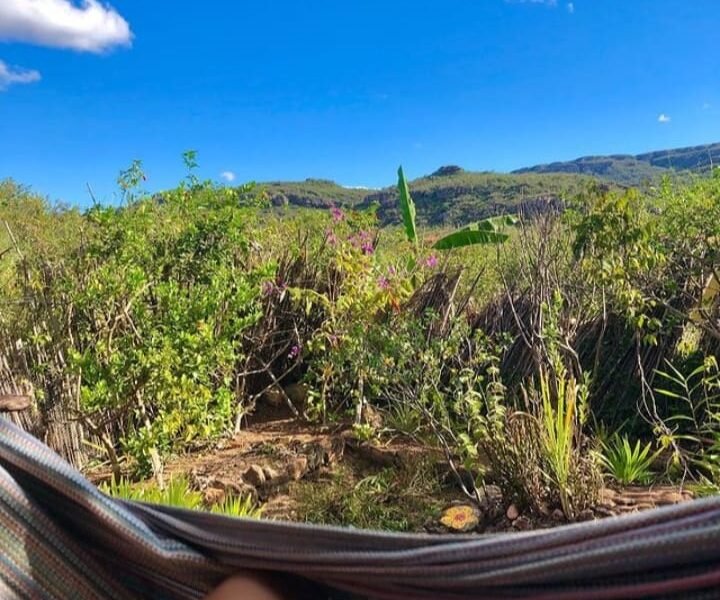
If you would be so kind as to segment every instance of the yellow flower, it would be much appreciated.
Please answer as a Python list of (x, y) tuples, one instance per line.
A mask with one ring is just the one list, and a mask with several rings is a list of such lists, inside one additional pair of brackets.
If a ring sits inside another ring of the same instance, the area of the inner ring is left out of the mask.
[(465, 505), (449, 507), (443, 514), (440, 520), (441, 524), (449, 529), (457, 531), (462, 531), (471, 529), (478, 525), (479, 520), (475, 510), (471, 506)]

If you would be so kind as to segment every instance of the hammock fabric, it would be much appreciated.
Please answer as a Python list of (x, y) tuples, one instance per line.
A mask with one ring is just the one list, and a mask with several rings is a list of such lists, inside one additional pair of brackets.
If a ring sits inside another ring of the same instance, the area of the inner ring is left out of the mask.
[(292, 586), (294, 598), (448, 599), (501, 599), (720, 598), (720, 499), (708, 499), (660, 510), (538, 532), (484, 536), (400, 535), (256, 520), (233, 519), (216, 515), (125, 502), (108, 498), (39, 441), (0, 418), (0, 598), (67, 599), (86, 600), (104, 598), (121, 600), (133, 598), (199, 599), (220, 582), (242, 568), (269, 571)]

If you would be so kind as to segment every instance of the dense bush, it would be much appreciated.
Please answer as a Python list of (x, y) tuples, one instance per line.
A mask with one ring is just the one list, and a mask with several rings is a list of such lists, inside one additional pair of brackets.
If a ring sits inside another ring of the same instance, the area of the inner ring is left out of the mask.
[(69, 417), (79, 419), (103, 439), (111, 455), (117, 443), (146, 470), (179, 441), (207, 440), (226, 430), (235, 415), (236, 366), (242, 357), (243, 333), (258, 320), (262, 283), (274, 276), (273, 262), (254, 262), (247, 229), (254, 212), (245, 205), (255, 202), (249, 188), (229, 191), (195, 183), (164, 194), (162, 199), (137, 199), (121, 207), (92, 207), (85, 215), (77, 246), (63, 253), (28, 252), (19, 266), (21, 288), (32, 308), (13, 325), (21, 336), (24, 330), (33, 349), (29, 358), (36, 373), (54, 367), (37, 359), (60, 352), (68, 375), (79, 380), (77, 403)]
[[(71, 458), (78, 449), (112, 461), (117, 472), (125, 458), (138, 470), (161, 472), (163, 459), (171, 452), (207, 442), (243, 423), (270, 392), (279, 394), (300, 417), (353, 420), (366, 438), (397, 430), (436, 445), (446, 455), (467, 493), (479, 501), (482, 484), (495, 480), (517, 502), (538, 511), (557, 504), (570, 519), (591, 504), (600, 482), (591, 438), (597, 430), (618, 431), (658, 447), (657, 457), (671, 457), (669, 468), (720, 483), (718, 386), (720, 207), (720, 175), (685, 185), (664, 184), (645, 193), (588, 188), (567, 211), (555, 206), (522, 218), (486, 221), (455, 232), (416, 229), (410, 196), (400, 203), (403, 228), (380, 228), (373, 210), (292, 210), (265, 205), (266, 194), (249, 186), (227, 190), (195, 179), (193, 155), (187, 155), (189, 177), (177, 188), (151, 198), (137, 191), (143, 177), (138, 163), (121, 175), (122, 207), (94, 206), (84, 213), (51, 206), (9, 181), (0, 185), (0, 210), (4, 228), (2, 332), (8, 373), (33, 385), (40, 415), (38, 432)], [(308, 396), (299, 404), (285, 390), (300, 382)], [(68, 441), (56, 433), (74, 428)], [(367, 418), (374, 408), (383, 422)]]

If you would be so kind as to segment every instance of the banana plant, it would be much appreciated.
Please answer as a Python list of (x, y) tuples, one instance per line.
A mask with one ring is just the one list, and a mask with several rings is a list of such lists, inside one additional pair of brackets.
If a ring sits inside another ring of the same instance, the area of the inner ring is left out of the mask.
[(515, 216), (505, 215), (481, 220), (456, 231), (442, 238), (435, 243), (433, 247), (438, 250), (449, 250), (474, 245), (500, 244), (506, 241), (509, 235), (503, 231), (506, 227), (515, 225), (519, 222)]
[[(510, 237), (503, 231), (506, 227), (518, 224), (518, 218), (508, 215), (485, 219), (469, 225), (450, 234), (437, 241), (433, 247), (438, 250), (448, 250), (473, 245), (501, 244)], [(399, 206), (408, 240), (418, 245), (416, 219), (416, 207), (412, 199), (402, 166), (398, 170), (398, 180)]]

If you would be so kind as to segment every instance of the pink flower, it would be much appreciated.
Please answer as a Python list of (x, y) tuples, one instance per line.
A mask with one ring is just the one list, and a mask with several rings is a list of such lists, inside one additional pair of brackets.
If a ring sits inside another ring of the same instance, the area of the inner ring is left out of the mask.
[(437, 256), (433, 254), (426, 258), (425, 262), (425, 266), (432, 269), (432, 268), (436, 268), (438, 265), (438, 260)]
[(378, 279), (378, 286), (383, 290), (387, 290), (390, 286), (389, 282), (387, 278), (381, 275)]
[(289, 360), (290, 359), (296, 359), (299, 355), (301, 350), (300, 346), (296, 344), (292, 346), (288, 355)]
[(336, 235), (332, 230), (328, 229), (326, 232), (326, 239), (327, 243), (331, 246), (336, 246), (338, 242), (338, 239)]
[(338, 223), (344, 220), (345, 219), (345, 215), (343, 211), (339, 208), (334, 206), (330, 210), (333, 222)]

